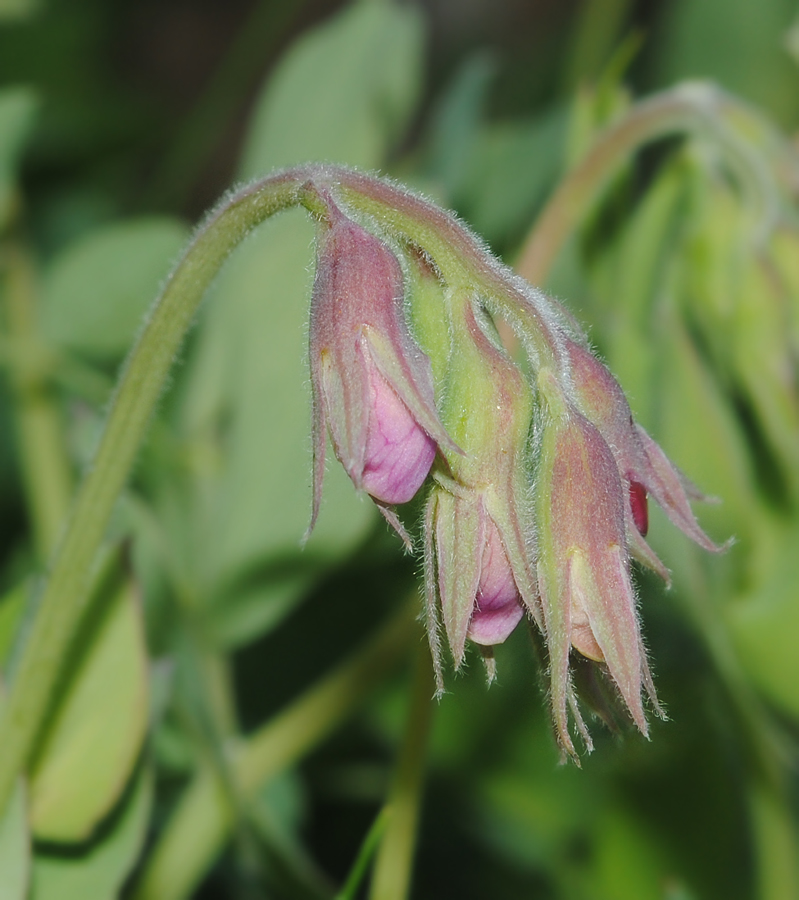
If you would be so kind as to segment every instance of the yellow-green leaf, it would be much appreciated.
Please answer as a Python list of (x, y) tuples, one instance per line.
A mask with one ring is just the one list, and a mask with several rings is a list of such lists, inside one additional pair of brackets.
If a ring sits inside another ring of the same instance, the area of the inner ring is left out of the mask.
[(66, 854), (38, 852), (34, 858), (30, 900), (116, 900), (120, 890), (136, 861), (145, 838), (152, 800), (152, 778), (148, 768), (144, 767), (123, 799), (121, 808), (113, 812), (107, 828), (93, 841), (79, 851)]
[(85, 841), (119, 799), (137, 759), (146, 729), (148, 712), (147, 663), (141, 609), (132, 584), (127, 580), (107, 600), (101, 612), (85, 631), (72, 657), (73, 663), (37, 754), (30, 776), (30, 813), (33, 832), (38, 839), (62, 842)]
[(25, 806), (25, 796), (22, 782), (18, 781), (17, 785), (5, 814), (0, 820), (0, 900), (25, 900), (30, 873), (30, 844)]

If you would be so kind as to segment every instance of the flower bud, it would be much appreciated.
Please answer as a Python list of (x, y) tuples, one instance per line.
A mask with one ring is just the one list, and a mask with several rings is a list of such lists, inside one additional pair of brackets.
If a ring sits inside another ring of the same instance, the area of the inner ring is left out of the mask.
[(630, 503), (613, 452), (597, 428), (575, 409), (550, 371), (541, 370), (538, 381), (548, 415), (541, 438), (536, 505), (538, 532), (538, 579), (550, 665), (552, 702), (558, 740), (566, 751), (575, 754), (568, 726), (568, 707), (574, 710), (578, 726), (584, 732), (572, 691), (569, 667), (570, 649), (606, 665), (636, 725), (646, 735), (647, 726), (641, 699), (642, 686), (651, 692), (651, 680), (640, 637), (635, 598), (630, 578), (625, 529), (625, 509)]
[(386, 506), (411, 500), (427, 476), (439, 445), (455, 448), (440, 421), (436, 409), (429, 361), (412, 339), (405, 319), (403, 274), (396, 256), (384, 242), (344, 215), (328, 196), (319, 194), (327, 216), (320, 222), (317, 244), (317, 268), (313, 292), (310, 325), (310, 364), (313, 395), (314, 493), (311, 531), (319, 510), (324, 469), (326, 428), (330, 432), (334, 452), (357, 488), (370, 494), (394, 527), (406, 538), (399, 521)]
[(570, 365), (571, 378), (580, 410), (599, 431), (611, 450), (622, 482), (627, 488), (625, 511), (626, 532), (631, 552), (640, 562), (656, 571), (668, 582), (668, 572), (644, 540), (648, 527), (647, 495), (652, 496), (675, 525), (704, 549), (717, 552), (722, 548), (713, 543), (701, 529), (691, 509), (689, 498), (706, 499), (679, 473), (660, 448), (633, 419), (629, 404), (620, 385), (605, 366), (587, 349), (567, 338), (565, 345)]
[(444, 628), (456, 667), (462, 664), (467, 638), (486, 648), (504, 641), (528, 611), (537, 616), (538, 603), (530, 551), (531, 523), (527, 519), (526, 457), (532, 412), (532, 393), (520, 371), (489, 338), (477, 320), (471, 298), (451, 298), (451, 347), (442, 417), (466, 455), (445, 454), (448, 470), (434, 469), (435, 483), (427, 506), (426, 526), (428, 534), (426, 561), (428, 585), (433, 587), (433, 599), (428, 598), (430, 619), (436, 621), (435, 599), (439, 599)]

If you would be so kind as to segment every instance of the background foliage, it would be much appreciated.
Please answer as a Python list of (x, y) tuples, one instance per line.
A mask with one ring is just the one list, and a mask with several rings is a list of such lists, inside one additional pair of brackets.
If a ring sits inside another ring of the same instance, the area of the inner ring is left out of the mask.
[[(558, 181), (640, 97), (696, 78), (711, 79), (747, 103), (627, 156), (600, 193), (588, 199), (543, 285), (573, 309), (628, 392), (636, 415), (694, 481), (724, 501), (699, 513), (714, 538), (737, 537), (727, 555), (709, 559), (653, 515), (653, 543), (674, 573), (672, 591), (640, 574), (641, 614), (668, 722), (653, 722), (651, 742), (594, 727), (597, 748), (580, 769), (558, 766), (534, 652), (522, 628), (498, 651), (499, 683), (488, 692), (476, 658), (434, 712), (412, 897), (617, 899), (799, 898), (796, 765), (799, 712), (799, 416), (797, 362), (799, 351), (799, 13), (793, 0), (540, 3), (389, 2), (105, 3), (95, 0), (0, 0), (0, 364), (0, 651), (5, 679), (12, 679), (40, 585), (78, 478), (91, 457), (120, 363), (198, 215), (231, 184), (294, 163), (321, 158), (391, 173), (459, 212), (505, 259), (524, 268), (526, 236)], [(89, 607), (28, 771), (0, 825), (0, 899), (333, 897), (343, 885), (389, 790), (404, 731), (416, 635), (384, 638), (376, 657), (329, 675), (417, 592), (417, 568), (336, 466), (330, 468), (321, 522), (306, 549), (298, 548), (310, 509), (309, 397), (304, 354), (313, 229), (292, 212), (257, 230), (223, 270), (182, 353), (132, 482), (120, 501)]]

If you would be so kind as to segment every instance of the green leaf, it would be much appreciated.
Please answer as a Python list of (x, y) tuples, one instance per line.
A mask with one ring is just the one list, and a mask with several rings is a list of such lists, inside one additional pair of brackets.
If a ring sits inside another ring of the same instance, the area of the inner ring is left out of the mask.
[(596, 888), (597, 896), (609, 900), (660, 900), (664, 897), (663, 884), (670, 876), (676, 890), (679, 879), (674, 876), (673, 863), (668, 856), (658, 835), (649, 833), (640, 816), (635, 816), (626, 811), (620, 802), (604, 809), (594, 829), (595, 843), (593, 849), (596, 867), (591, 880), (592, 887)]
[(427, 177), (440, 186), (447, 197), (458, 197), (463, 188), (475, 187), (468, 182), (470, 164), (480, 132), (483, 109), (495, 70), (494, 61), (485, 54), (478, 54), (469, 58), (456, 74), (453, 81), (437, 104), (430, 122), (427, 157)]
[[(721, 504), (703, 507), (700, 514), (701, 523), (711, 535), (722, 541), (733, 534), (748, 546), (757, 533), (761, 503), (756, 491), (751, 457), (743, 428), (734, 411), (730, 399), (724, 392), (674, 311), (664, 309), (658, 322), (660, 329), (658, 352), (659, 382), (657, 386), (659, 415), (653, 434), (672, 460), (705, 492), (722, 500)], [(667, 556), (670, 563), (682, 563), (682, 559)]]
[(558, 106), (532, 120), (524, 122), (501, 122), (485, 128), (479, 133), (469, 162), (465, 187), (458, 195), (459, 203), (468, 219), (485, 239), (493, 245), (502, 244), (517, 238), (533, 220), (536, 205), (551, 189), (561, 166), (567, 119), (565, 108)]
[(25, 900), (30, 874), (30, 845), (26, 814), (24, 789), (20, 779), (5, 814), (0, 821), (0, 900)]
[(630, 215), (616, 243), (591, 263), (591, 281), (599, 298), (592, 316), (595, 330), (609, 366), (628, 393), (636, 418), (649, 428), (654, 414), (650, 392), (656, 360), (652, 350), (652, 333), (657, 327), (653, 320), (652, 311), (660, 294), (673, 245), (672, 237), (684, 189), (684, 175), (681, 167), (672, 164), (662, 172)]
[(781, 48), (796, 11), (795, 0), (762, 0), (755, 4), (747, 0), (674, 0), (664, 6), (660, 40), (654, 44), (657, 78), (659, 85), (668, 85), (685, 78), (705, 78), (717, 81), (727, 89), (765, 107), (785, 122), (794, 121), (799, 107), (799, 93), (796, 89), (796, 72), (789, 55)]
[(118, 801), (137, 759), (147, 726), (148, 705), (147, 684), (147, 659), (139, 600), (131, 583), (126, 580), (121, 586), (117, 583), (112, 597), (105, 596), (105, 603), (84, 631), (72, 656), (70, 670), (34, 761), (30, 778), (30, 812), (32, 829), (38, 839), (62, 842), (76, 842), (88, 839), (96, 825), (104, 818)]
[(40, 4), (38, 0), (0, 0), (0, 22), (16, 21), (28, 17), (38, 9)]
[[(4, 226), (11, 212), (18, 162), (33, 121), (37, 108), (37, 100), (31, 89), (19, 87), (0, 91), (0, 229)], [(0, 21), (3, 17), (3, 7), (0, 1)]]
[(269, 81), (256, 106), (239, 173), (247, 179), (276, 168), (318, 159), (372, 168), (380, 163), (410, 114), (418, 94), (421, 68), (422, 32), (420, 19), (414, 8), (383, 1), (354, 3), (332, 20), (296, 41)]
[(738, 381), (747, 395), (764, 436), (781, 464), (785, 481), (794, 497), (799, 496), (799, 401), (796, 384), (795, 349), (789, 341), (789, 317), (785, 312), (785, 298), (775, 291), (771, 271), (753, 259), (743, 276), (734, 316), (734, 329), (730, 352)]
[(211, 631), (220, 645), (225, 647), (238, 646), (248, 642), (254, 635), (264, 634), (276, 627), (293, 608), (297, 598), (312, 586), (317, 568), (307, 558), (287, 567), (288, 572), (272, 575), (267, 571), (264, 576), (264, 583), (238, 586), (231, 590), (220, 589), (213, 598), (207, 611), (207, 620)]
[(142, 767), (133, 785), (123, 799), (121, 808), (116, 810), (98, 838), (79, 852), (73, 850), (60, 854), (49, 848), (50, 852), (39, 851), (35, 856), (30, 900), (115, 900), (138, 857), (145, 838), (152, 800), (152, 778), (148, 768)]
[(46, 274), (42, 302), (42, 325), (46, 336), (60, 346), (101, 359), (121, 357), (129, 348), (158, 289), (188, 237), (188, 230), (180, 220), (166, 217), (148, 217), (125, 221), (99, 229), (68, 247), (55, 259)]
[(6, 594), (0, 601), (0, 666), (6, 665), (19, 625), (22, 620), (30, 591), (30, 585), (28, 581), (23, 581)]
[(778, 707), (793, 716), (799, 718), (799, 696), (795, 687), (799, 681), (799, 653), (795, 652), (799, 630), (799, 606), (795, 589), (799, 581), (799, 554), (795, 551), (799, 543), (799, 523), (779, 523), (778, 519), (775, 527), (771, 527), (762, 537), (768, 541), (768, 554), (760, 568), (759, 576), (749, 590), (728, 608), (728, 624), (742, 663), (755, 685)]

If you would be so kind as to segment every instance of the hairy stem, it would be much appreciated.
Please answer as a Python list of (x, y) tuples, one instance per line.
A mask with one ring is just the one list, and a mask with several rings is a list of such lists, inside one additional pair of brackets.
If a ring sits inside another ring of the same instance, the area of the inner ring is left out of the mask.
[(174, 358), (205, 293), (229, 254), (254, 227), (276, 212), (300, 202), (301, 173), (279, 175), (251, 187), (228, 200), (200, 230), (170, 278), (124, 368), (97, 453), (79, 491), (53, 561), (51, 573), (0, 724), (0, 810), (4, 809), (17, 774), (24, 766), (43, 721), (65, 655), (83, 613), (94, 559), (105, 533), (116, 500), (128, 478)]

